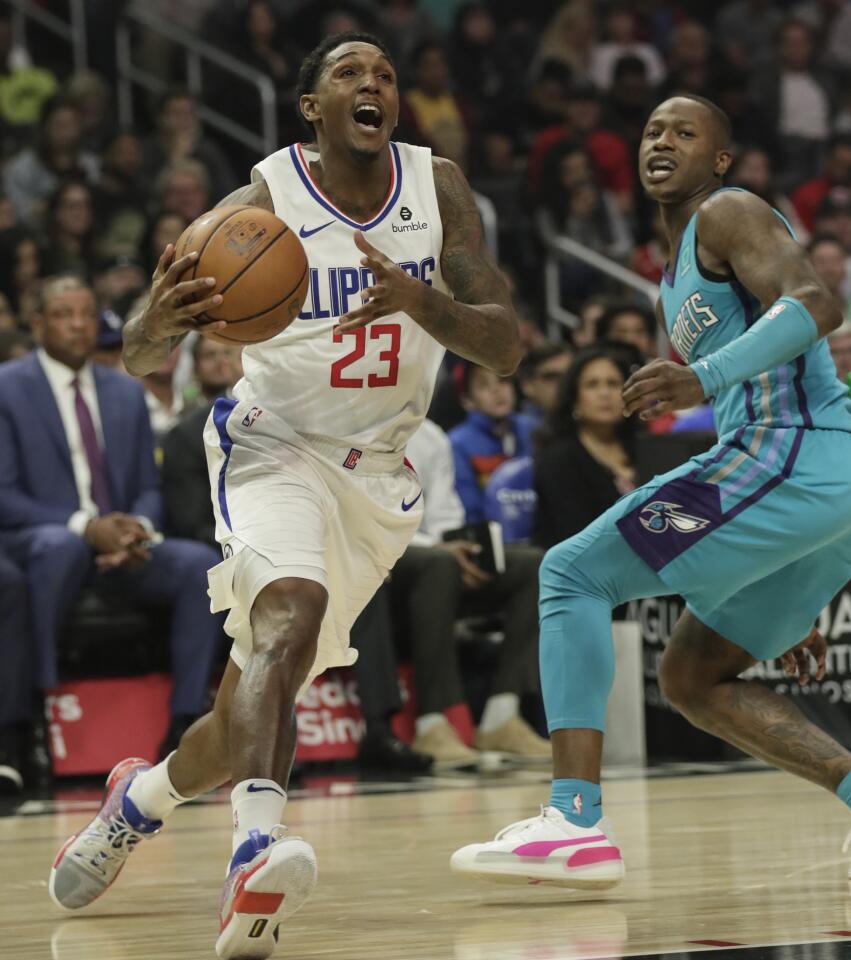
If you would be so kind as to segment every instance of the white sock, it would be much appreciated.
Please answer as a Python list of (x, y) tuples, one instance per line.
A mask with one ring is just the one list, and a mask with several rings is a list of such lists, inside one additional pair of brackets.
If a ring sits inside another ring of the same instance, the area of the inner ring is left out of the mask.
[(415, 725), (415, 735), (418, 737), (425, 735), (432, 729), (444, 723), (448, 722), (442, 713), (434, 712), (422, 715), (416, 718)]
[(251, 831), (257, 831), (262, 835), (270, 834), (271, 828), (281, 823), (284, 808), (287, 798), (286, 793), (278, 783), (269, 779), (253, 778), (239, 783), (232, 789), (231, 800), (233, 812), (233, 853), (248, 838)]
[(484, 733), (491, 732), (519, 714), (519, 696), (512, 693), (504, 693), (491, 696), (487, 699), (478, 729)]
[(176, 751), (173, 751), (167, 758), (147, 771), (137, 776), (132, 782), (127, 792), (129, 798), (144, 817), (155, 820), (164, 820), (179, 805), (194, 798), (184, 797), (179, 794), (173, 785), (168, 772), (168, 764)]

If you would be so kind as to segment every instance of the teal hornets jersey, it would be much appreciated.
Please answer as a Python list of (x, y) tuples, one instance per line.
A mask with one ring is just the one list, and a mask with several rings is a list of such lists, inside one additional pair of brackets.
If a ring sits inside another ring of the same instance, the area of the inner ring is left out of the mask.
[[(798, 427), (851, 431), (851, 408), (847, 388), (839, 380), (826, 342), (822, 339), (806, 352), (789, 363), (722, 391), (713, 400), (718, 439), (729, 443), (735, 435), (761, 459), (757, 450), (765, 445), (779, 458)], [(667, 331), (675, 349), (687, 363), (693, 363), (724, 346), (746, 331), (761, 315), (762, 309), (756, 298), (735, 279), (725, 280), (707, 274), (697, 261), (696, 211), (685, 229), (671, 272), (665, 271), (661, 287), (661, 298)], [(793, 231), (783, 216), (774, 210), (793, 235)]]

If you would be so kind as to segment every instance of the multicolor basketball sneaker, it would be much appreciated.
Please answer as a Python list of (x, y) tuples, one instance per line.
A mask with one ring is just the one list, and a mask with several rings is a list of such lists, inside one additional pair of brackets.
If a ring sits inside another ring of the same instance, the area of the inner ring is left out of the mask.
[(217, 956), (223, 960), (263, 960), (273, 953), (278, 942), (280, 923), (294, 914), (307, 901), (317, 881), (317, 865), (313, 848), (301, 838), (286, 836), (284, 827), (276, 826), (268, 836), (252, 830), (249, 839), (242, 843), (232, 858), (229, 873), (222, 891), (220, 909), (221, 929), (215, 948)]
[(137, 776), (151, 768), (151, 764), (139, 758), (128, 758), (116, 765), (108, 776), (102, 806), (97, 815), (84, 830), (68, 839), (59, 852), (51, 869), (48, 888), (53, 902), (67, 910), (79, 909), (93, 902), (114, 882), (129, 856), (141, 839), (156, 834), (162, 826), (162, 821), (149, 820), (142, 815), (126, 794), (130, 785)]
[(624, 866), (621, 852), (613, 838), (610, 824), (604, 818), (591, 828), (577, 826), (569, 821), (554, 807), (544, 806), (539, 816), (512, 824), (500, 831), (493, 841), (465, 846), (452, 855), (450, 863), (452, 871), (498, 882), (545, 883), (579, 889), (603, 890), (616, 885), (624, 877)]

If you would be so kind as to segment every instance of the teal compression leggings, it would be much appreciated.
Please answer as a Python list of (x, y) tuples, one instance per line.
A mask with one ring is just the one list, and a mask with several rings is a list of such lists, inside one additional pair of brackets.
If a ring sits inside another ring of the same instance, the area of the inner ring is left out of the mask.
[(580, 728), (604, 729), (607, 699), (614, 679), (615, 664), (611, 633), (611, 612), (617, 606), (631, 599), (666, 595), (669, 591), (657, 574), (632, 551), (606, 514), (582, 532), (548, 550), (540, 568), (540, 672), (549, 730)]

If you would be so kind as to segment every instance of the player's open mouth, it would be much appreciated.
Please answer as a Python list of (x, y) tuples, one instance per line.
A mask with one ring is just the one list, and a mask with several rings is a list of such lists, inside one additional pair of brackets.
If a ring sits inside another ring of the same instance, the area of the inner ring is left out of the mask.
[(381, 131), (384, 118), (383, 111), (379, 105), (372, 103), (361, 103), (355, 107), (353, 114), (353, 119), (356, 126), (363, 132), (373, 135)]
[(676, 169), (676, 164), (674, 160), (668, 157), (662, 157), (658, 156), (651, 158), (648, 162), (646, 168), (648, 181), (655, 183), (667, 179)]

